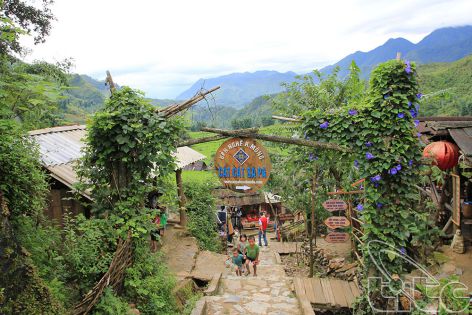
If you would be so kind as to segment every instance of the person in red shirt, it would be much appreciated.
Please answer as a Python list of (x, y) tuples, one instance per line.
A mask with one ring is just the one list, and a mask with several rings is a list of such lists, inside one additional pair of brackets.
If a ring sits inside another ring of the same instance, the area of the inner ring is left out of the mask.
[(261, 237), (263, 238), (265, 246), (268, 246), (267, 238), (266, 236), (266, 232), (268, 225), (269, 221), (267, 217), (265, 212), (264, 211), (261, 215), (261, 216), (259, 219), (259, 246), (262, 246), (262, 242)]

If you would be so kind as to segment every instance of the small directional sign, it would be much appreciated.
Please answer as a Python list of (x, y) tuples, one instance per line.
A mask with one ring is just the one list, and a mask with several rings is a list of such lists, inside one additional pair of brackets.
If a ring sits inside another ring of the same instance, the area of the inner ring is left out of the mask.
[(271, 165), (269, 156), (267, 151), (262, 145), (252, 138), (232, 138), (223, 143), (218, 149), (215, 155), (214, 162), (216, 172), (222, 184), (229, 189), (239, 192), (248, 193), (257, 191), (268, 181), (271, 170)]
[(350, 222), (349, 221), (346, 217), (342, 216), (330, 216), (332, 217), (328, 217), (324, 222), (327, 227), (331, 229), (341, 228), (342, 227), (346, 227), (350, 226)]
[(332, 212), (336, 211), (345, 210), (347, 209), (347, 203), (340, 199), (330, 199), (328, 200), (327, 200), (322, 204), (324, 208), (328, 211)]
[(325, 238), (326, 242), (331, 243), (343, 243), (349, 240), (349, 234), (344, 232), (331, 232), (327, 234)]

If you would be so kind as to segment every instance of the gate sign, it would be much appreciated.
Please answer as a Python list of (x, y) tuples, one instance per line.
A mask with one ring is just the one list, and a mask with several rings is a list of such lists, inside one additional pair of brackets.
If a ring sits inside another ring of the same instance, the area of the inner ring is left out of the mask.
[(336, 211), (345, 210), (347, 209), (347, 205), (343, 200), (339, 199), (331, 199), (327, 200), (322, 204), (324, 208), (328, 211), (332, 212)]
[(270, 175), (271, 167), (270, 159), (267, 150), (259, 143), (255, 140), (250, 138), (232, 138), (223, 143), (218, 149), (215, 155), (214, 163), (217, 174), (221, 182), (226, 188), (239, 192), (254, 192), (260, 189), (268, 180)]
[(345, 242), (349, 240), (349, 235), (348, 233), (340, 232), (330, 232), (332, 233), (328, 233), (325, 238), (326, 242), (331, 243), (341, 243)]
[(350, 222), (346, 217), (342, 216), (330, 216), (332, 217), (328, 217), (324, 222), (327, 227), (331, 229), (334, 229), (342, 227), (346, 227), (350, 226)]

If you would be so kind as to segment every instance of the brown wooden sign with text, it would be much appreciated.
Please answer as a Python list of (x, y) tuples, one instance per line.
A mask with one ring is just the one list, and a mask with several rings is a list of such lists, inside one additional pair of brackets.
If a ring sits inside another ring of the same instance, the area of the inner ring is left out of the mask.
[(342, 216), (332, 216), (330, 217), (326, 218), (324, 222), (327, 227), (331, 229), (341, 228), (342, 227), (346, 227), (350, 226), (350, 222), (346, 217)]
[(331, 243), (341, 243), (345, 242), (349, 240), (349, 234), (344, 232), (332, 232), (328, 234), (327, 235), (325, 238), (326, 242)]
[(247, 193), (257, 191), (268, 181), (271, 170), (271, 165), (269, 156), (267, 151), (262, 145), (252, 138), (232, 138), (223, 143), (218, 149), (215, 155), (214, 162), (216, 173), (221, 182), (225, 187), (234, 191)]
[(327, 200), (322, 204), (324, 208), (328, 211), (332, 212), (335, 211), (346, 210), (347, 208), (347, 203), (340, 199), (330, 199), (328, 200)]

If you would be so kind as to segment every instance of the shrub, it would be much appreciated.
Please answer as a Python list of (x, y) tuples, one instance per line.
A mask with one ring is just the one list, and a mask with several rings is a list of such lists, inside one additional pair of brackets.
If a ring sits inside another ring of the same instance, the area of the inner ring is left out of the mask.
[(92, 314), (99, 315), (127, 315), (130, 309), (127, 302), (121, 298), (115, 295), (112, 289), (108, 288), (105, 289), (103, 294), (99, 302), (95, 307)]
[(146, 241), (141, 241), (137, 246), (135, 250), (133, 266), (127, 269), (126, 275), (124, 283), (127, 299), (136, 303), (138, 309), (145, 314), (154, 314), (158, 315), (171, 314), (177, 314), (175, 299), (172, 292), (176, 282), (173, 276), (168, 269), (159, 253), (152, 253)]
[(221, 244), (218, 237), (216, 221), (215, 199), (212, 195), (211, 190), (212, 186), (204, 183), (192, 183), (192, 185), (186, 185), (185, 191), (188, 201), (187, 205), (188, 221), (187, 228), (198, 241), (200, 248), (216, 252), (221, 250)]

